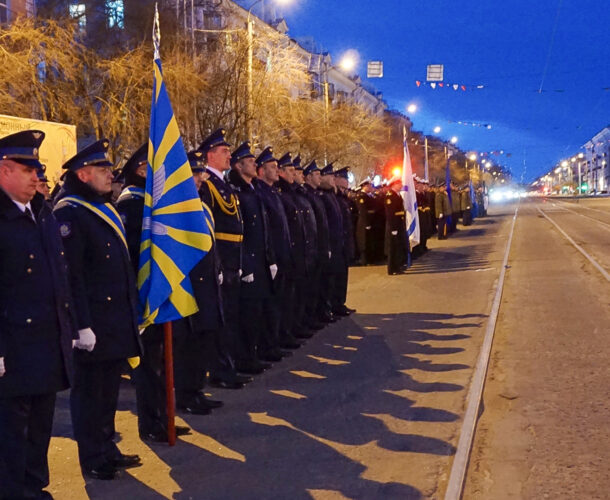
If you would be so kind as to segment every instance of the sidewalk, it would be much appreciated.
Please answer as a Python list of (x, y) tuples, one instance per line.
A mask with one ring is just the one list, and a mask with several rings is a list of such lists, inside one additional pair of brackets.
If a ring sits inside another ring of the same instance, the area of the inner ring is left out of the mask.
[(194, 434), (180, 439), (175, 447), (146, 445), (137, 438), (134, 391), (127, 381), (122, 389), (117, 424), (123, 453), (140, 453), (145, 466), (127, 471), (119, 481), (85, 483), (78, 467), (75, 444), (69, 437), (71, 432), (66, 393), (59, 398), (54, 438), (51, 444), (51, 493), (59, 499), (82, 498), (275, 499), (377, 499), (439, 498), (444, 488), (455, 447), (466, 394), (501, 263), (510, 216), (498, 215), (478, 220), (446, 241), (430, 240), (431, 251), (416, 262), (406, 275), (388, 276), (384, 266), (351, 268), (348, 304), (359, 312), (321, 331), (303, 347), (240, 391), (214, 390), (213, 395), (225, 402), (225, 407), (206, 417), (184, 417)]

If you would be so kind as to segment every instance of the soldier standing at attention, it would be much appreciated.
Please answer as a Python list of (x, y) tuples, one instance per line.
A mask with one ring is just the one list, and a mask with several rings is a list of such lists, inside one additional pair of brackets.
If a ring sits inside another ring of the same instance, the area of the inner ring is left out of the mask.
[(408, 255), (409, 247), (406, 224), (406, 217), (403, 199), (399, 194), (402, 187), (401, 179), (394, 178), (389, 181), (389, 183), (385, 198), (385, 203), (386, 235), (385, 239), (388, 258), (387, 262), (388, 274), (392, 275), (399, 274), (404, 274)]
[[(36, 192), (38, 181), (37, 173), (43, 169), (38, 159), (38, 150), (44, 138), (44, 132), (29, 129), (0, 139), (0, 253), (0, 306), (5, 313), (0, 331), (0, 498), (53, 498), (43, 489), (50, 483), (47, 456), (52, 427), (56, 393), (67, 388), (72, 383), (72, 345), (78, 337), (72, 313), (73, 306), (69, 286), (63, 247), (57, 222), (48, 205), (42, 202), (38, 210), (32, 210), (31, 201)], [(93, 344), (78, 342), (77, 348), (91, 349)]]
[(452, 215), (452, 211), (447, 192), (445, 183), (438, 183), (435, 199), (435, 211), (437, 219), (438, 237), (439, 240), (447, 239), (448, 229), (447, 219)]
[(120, 216), (110, 202), (113, 164), (107, 158), (108, 140), (104, 139), (92, 144), (70, 159), (63, 167), (67, 172), (54, 212), (59, 223), (69, 265), (70, 277), (76, 308), (77, 325), (81, 344), (89, 346), (89, 350), (79, 350), (74, 354), (75, 380), (71, 395), (71, 410), (74, 433), (78, 446), (80, 464), (84, 475), (94, 478), (107, 480), (116, 478), (118, 470), (141, 465), (139, 455), (122, 455), (114, 441), (115, 433), (115, 419), (122, 369), (127, 358), (139, 356), (141, 352), (137, 322), (137, 289), (124, 229)]
[(210, 384), (219, 388), (239, 389), (252, 380), (249, 376), (240, 375), (236, 372), (235, 361), (239, 353), (239, 323), (240, 281), (242, 260), (243, 224), (237, 194), (223, 176), (230, 168), (231, 151), (230, 145), (225, 139), (225, 129), (218, 129), (208, 136), (197, 149), (202, 152), (209, 176), (202, 184), (200, 192), (202, 201), (211, 209), (215, 223), (215, 241), (223, 278), (221, 289), (224, 322), (222, 334), (218, 336), (217, 354), (210, 368)]
[(350, 314), (356, 310), (349, 308), (345, 305), (347, 296), (349, 264), (354, 260), (356, 251), (355, 246), (353, 217), (353, 213), (357, 208), (348, 196), (349, 190), (349, 185), (348, 174), (351, 167), (344, 167), (335, 171), (335, 182), (337, 190), (336, 196), (343, 216), (343, 235), (345, 254), (344, 271), (339, 275), (338, 288), (337, 292), (341, 295), (338, 301), (338, 313)]

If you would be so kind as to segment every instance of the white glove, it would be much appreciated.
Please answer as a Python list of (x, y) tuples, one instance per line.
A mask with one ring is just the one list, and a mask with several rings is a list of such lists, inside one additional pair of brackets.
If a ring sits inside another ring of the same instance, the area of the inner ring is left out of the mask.
[(331, 258), (332, 254), (332, 252), (330, 251), (328, 252), (329, 260)]
[(396, 236), (398, 233), (398, 231), (393, 231), (390, 233), (394, 236)]
[(223, 284), (223, 278), (224, 280), (223, 274), (221, 271), (218, 276), (218, 284), (221, 285)]
[(366, 226), (365, 229), (367, 230), (369, 230), (373, 227), (371, 226)]
[(440, 213), (438, 216), (438, 218), (442, 218), (443, 217), (443, 213)]
[(80, 349), (86, 350), (90, 352), (94, 349), (96, 342), (96, 337), (94, 333), (91, 328), (86, 328), (78, 331), (79, 335), (79, 339), (74, 342), (74, 347)]
[(271, 274), (272, 280), (274, 280), (277, 274), (278, 270), (278, 268), (276, 264), (273, 264), (269, 266), (269, 267)]
[(242, 269), (239, 269), (239, 273), (238, 271), (239, 277), (241, 277), (243, 273)]
[(0, 377), (4, 376), (4, 375), (6, 372), (4, 361), (4, 357), (0, 357)]
[(242, 281), (246, 283), (250, 283), (254, 282), (254, 277), (253, 273), (250, 273), (242, 278)]

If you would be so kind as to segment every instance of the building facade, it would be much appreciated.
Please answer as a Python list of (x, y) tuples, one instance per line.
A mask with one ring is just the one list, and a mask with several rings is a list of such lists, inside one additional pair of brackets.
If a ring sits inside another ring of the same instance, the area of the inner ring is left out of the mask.
[(595, 194), (604, 193), (608, 193), (610, 189), (610, 126), (607, 126), (599, 132), (584, 145), (585, 150), (584, 181), (587, 185), (588, 192)]

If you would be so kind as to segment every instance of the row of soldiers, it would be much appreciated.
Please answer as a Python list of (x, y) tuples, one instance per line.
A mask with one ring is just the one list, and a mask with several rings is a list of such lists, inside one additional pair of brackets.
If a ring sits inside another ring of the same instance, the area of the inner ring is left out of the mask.
[[(419, 230), (419, 243), (412, 247), (400, 237), (406, 232), (406, 216), (399, 193), (403, 188), (402, 182), (398, 177), (394, 177), (376, 188), (369, 179), (365, 179), (356, 190), (351, 191), (350, 196), (353, 206), (355, 234), (356, 263), (363, 265), (379, 264), (387, 259), (389, 274), (399, 274), (403, 272), (409, 258), (416, 259), (428, 250), (427, 241), (436, 233), (439, 239), (446, 239), (448, 235), (457, 230), (457, 223), (461, 219), (464, 226), (471, 225), (475, 212), (478, 217), (483, 215), (483, 189), (477, 190), (476, 204), (473, 204), (469, 185), (459, 186), (450, 183), (450, 196), (443, 181), (431, 185), (427, 180), (423, 180), (414, 175), (414, 181), (418, 211)], [(395, 237), (399, 235), (400, 241)]]
[[(44, 132), (26, 131), (0, 139), (0, 309), (5, 317), (0, 332), (0, 485), (0, 498), (50, 498), (47, 456), (57, 392), (70, 387), (70, 411), (83, 476), (107, 480), (118, 478), (120, 470), (141, 465), (140, 456), (121, 453), (115, 442), (115, 419), (121, 376), (129, 359), (136, 388), (139, 434), (144, 441), (160, 442), (168, 440), (165, 387), (163, 334), (158, 324), (139, 331), (136, 277), (138, 272), (148, 153), (146, 144), (137, 150), (123, 167), (120, 177), (124, 185), (116, 204), (112, 202), (113, 165), (107, 154), (109, 142), (105, 139), (88, 146), (64, 164), (63, 184), (49, 201), (38, 153)], [(217, 130), (187, 155), (212, 239), (211, 249), (188, 275), (200, 312), (173, 323), (175, 396), (177, 409), (192, 414), (206, 414), (224, 404), (204, 396), (204, 385), (239, 390), (259, 374), (300, 347), (317, 330), (355, 311), (345, 305), (349, 264), (353, 259), (353, 230), (347, 192), (347, 169), (319, 168), (314, 161), (303, 167), (290, 153), (276, 159), (270, 146), (256, 157), (247, 142), (232, 150), (223, 130)], [(190, 428), (176, 426), (176, 434), (189, 434)]]

